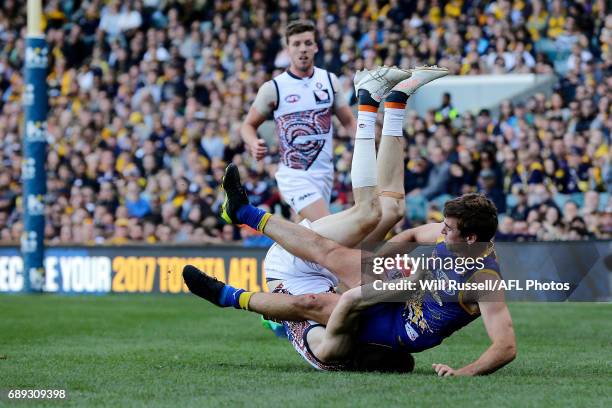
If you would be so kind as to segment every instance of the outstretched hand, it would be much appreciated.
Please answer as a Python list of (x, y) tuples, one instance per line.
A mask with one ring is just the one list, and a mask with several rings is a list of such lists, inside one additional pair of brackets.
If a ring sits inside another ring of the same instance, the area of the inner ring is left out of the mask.
[(438, 376), (442, 377), (443, 376), (454, 376), (458, 375), (456, 371), (452, 368), (444, 364), (434, 363), (436, 364), (432, 364), (432, 367)]

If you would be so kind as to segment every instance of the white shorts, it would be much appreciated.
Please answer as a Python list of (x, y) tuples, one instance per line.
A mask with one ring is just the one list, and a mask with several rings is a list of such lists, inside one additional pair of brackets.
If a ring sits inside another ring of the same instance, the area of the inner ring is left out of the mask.
[[(297, 295), (309, 293), (324, 293), (336, 287), (338, 283), (338, 279), (327, 269), (315, 263), (306, 261), (291, 254), (279, 245), (276, 242), (268, 251), (264, 261), (264, 269), (266, 280), (282, 280), (284, 288), (293, 295)], [(304, 219), (300, 224), (310, 229), (310, 222)]]
[(309, 205), (322, 198), (328, 206), (330, 202), (333, 180), (333, 171), (311, 171), (297, 170), (284, 166), (280, 166), (276, 174), (276, 179), (278, 187), (283, 198), (293, 209), (297, 213)]
[[(274, 288), (269, 288), (272, 292), (293, 295), (300, 295), (310, 293), (318, 293), (333, 292), (338, 283), (337, 278), (327, 269), (315, 263), (306, 261), (291, 254), (276, 243), (269, 250), (264, 261), (265, 280), (281, 280), (282, 282)], [(313, 328), (321, 325), (313, 321), (282, 321), (288, 338), (297, 352), (314, 368), (325, 371), (337, 371), (345, 369), (345, 364), (339, 363), (324, 363), (317, 359), (308, 345), (307, 338), (308, 332)], [(299, 224), (311, 229), (311, 223), (305, 219)]]

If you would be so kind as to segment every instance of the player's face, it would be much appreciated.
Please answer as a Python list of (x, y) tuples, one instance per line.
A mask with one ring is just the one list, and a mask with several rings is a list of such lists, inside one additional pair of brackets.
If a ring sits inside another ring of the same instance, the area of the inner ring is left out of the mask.
[(465, 240), (461, 235), (457, 226), (458, 222), (456, 218), (450, 217), (446, 217), (443, 222), (444, 226), (442, 233), (444, 235), (446, 244), (451, 244), (456, 243), (465, 242)]
[(444, 221), (444, 227), (441, 233), (442, 233), (444, 237), (444, 241), (448, 250), (455, 253), (460, 252), (462, 248), (465, 249), (467, 241), (461, 234), (458, 227), (458, 220), (453, 217), (445, 217), (443, 223)]
[(303, 72), (308, 72), (314, 65), (314, 57), (318, 50), (318, 48), (315, 40), (315, 36), (313, 32), (302, 32), (304, 33), (294, 34), (288, 38), (288, 50), (291, 61), (291, 68)]

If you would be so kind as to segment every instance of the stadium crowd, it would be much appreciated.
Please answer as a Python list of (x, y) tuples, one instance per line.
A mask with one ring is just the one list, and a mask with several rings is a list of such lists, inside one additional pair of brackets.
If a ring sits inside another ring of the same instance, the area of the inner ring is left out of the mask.
[[(448, 197), (479, 190), (491, 197), (501, 213), (498, 240), (572, 240), (612, 237), (612, 150), (610, 146), (612, 83), (612, 20), (606, 1), (520, 0), (479, 1), (461, 0), (400, 1), (350, 0), (332, 4), (324, 1), (281, 1), (48, 0), (44, 8), (46, 36), (49, 44), (48, 191), (46, 237), (50, 243), (225, 243), (242, 241), (244, 245), (266, 245), (270, 242), (249, 230), (222, 224), (216, 213), (221, 200), (219, 185), (225, 165), (232, 160), (239, 165), (253, 203), (290, 216), (276, 189), (274, 177), (279, 155), (273, 144), (265, 161), (256, 162), (245, 152), (238, 129), (260, 85), (289, 66), (289, 59), (282, 46), (282, 27), (295, 17), (315, 20), (320, 42), (317, 65), (336, 73), (353, 103), (352, 79), (355, 71), (382, 63), (407, 68), (424, 64), (439, 64), (457, 75), (516, 73), (556, 74), (559, 80), (551, 97), (539, 93), (522, 103), (503, 102), (498, 113), (486, 111), (458, 114), (449, 95), (422, 118), (411, 112), (405, 124), (407, 216), (403, 227), (441, 218), (440, 208)], [(22, 230), (21, 195), (21, 132), (25, 23), (25, 1), (5, 0), (0, 6), (0, 236), (3, 242), (18, 241)], [(337, 173), (331, 208), (336, 212), (351, 205), (350, 172), (352, 137), (340, 128), (334, 145)]]

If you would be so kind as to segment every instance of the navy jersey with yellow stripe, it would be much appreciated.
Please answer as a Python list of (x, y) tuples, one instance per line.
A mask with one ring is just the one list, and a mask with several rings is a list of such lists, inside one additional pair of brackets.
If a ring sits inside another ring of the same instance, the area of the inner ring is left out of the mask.
[[(405, 349), (410, 352), (416, 352), (423, 351), (439, 344), (453, 333), (476, 319), (480, 314), (477, 305), (464, 302), (464, 292), (457, 290), (452, 290), (446, 285), (443, 290), (422, 291), (421, 295), (404, 304), (399, 303), (378, 305), (366, 311), (362, 319), (359, 335), (359, 342), (380, 344), (399, 349)], [(460, 283), (470, 283), (478, 273), (487, 273), (499, 276), (499, 267), (492, 243), (482, 256), (482, 263), (466, 269), (448, 267), (453, 259), (452, 265), (456, 266), (457, 256), (449, 251), (443, 241), (439, 239), (433, 252), (432, 257), (440, 259), (441, 267), (432, 271), (432, 280), (447, 281), (454, 280)]]

